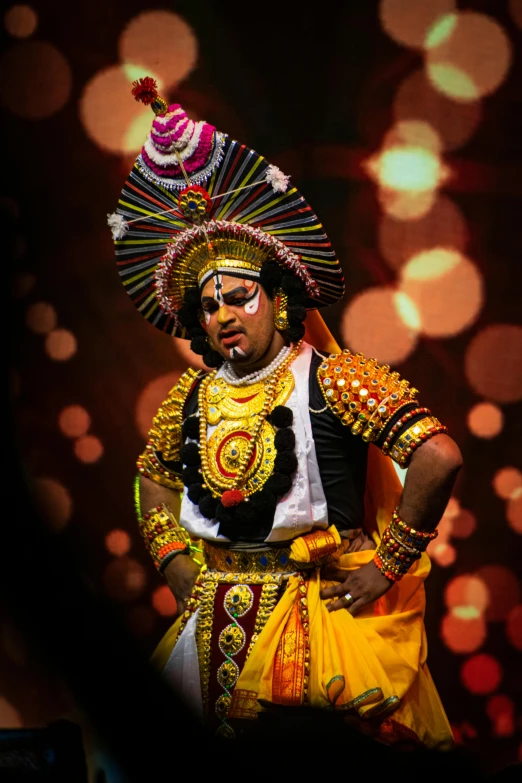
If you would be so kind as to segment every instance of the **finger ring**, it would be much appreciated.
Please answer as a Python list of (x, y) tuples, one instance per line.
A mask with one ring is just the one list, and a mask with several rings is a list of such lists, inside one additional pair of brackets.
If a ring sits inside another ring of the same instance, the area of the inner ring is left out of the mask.
[(348, 602), (350, 606), (352, 604), (354, 600), (350, 593), (348, 592), (343, 596)]

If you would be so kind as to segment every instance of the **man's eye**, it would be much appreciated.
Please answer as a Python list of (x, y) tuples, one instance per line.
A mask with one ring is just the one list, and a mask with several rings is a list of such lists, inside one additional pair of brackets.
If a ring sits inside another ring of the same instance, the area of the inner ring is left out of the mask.
[(206, 305), (202, 307), (203, 311), (210, 314), (216, 312), (218, 308), (217, 305)]
[(242, 306), (246, 303), (246, 299), (245, 298), (242, 298), (238, 299), (233, 299), (227, 303), (231, 306)]

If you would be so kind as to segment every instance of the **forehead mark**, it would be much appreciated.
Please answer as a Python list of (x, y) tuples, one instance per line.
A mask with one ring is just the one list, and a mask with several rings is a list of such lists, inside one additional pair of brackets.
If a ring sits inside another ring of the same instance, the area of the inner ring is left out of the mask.
[(223, 306), (224, 303), (222, 291), (223, 287), (223, 276), (220, 274), (216, 274), (213, 279), (214, 283), (214, 297), (220, 306)]

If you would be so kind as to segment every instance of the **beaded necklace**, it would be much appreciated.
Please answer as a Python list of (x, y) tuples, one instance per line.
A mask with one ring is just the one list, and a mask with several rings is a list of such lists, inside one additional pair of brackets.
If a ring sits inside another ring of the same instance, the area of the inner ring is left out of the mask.
[(262, 381), (274, 373), (287, 358), (292, 350), (292, 347), (285, 345), (271, 363), (266, 367), (242, 377), (236, 374), (229, 361), (225, 362), (222, 368), (223, 376), (229, 385), (236, 386), (245, 386)]

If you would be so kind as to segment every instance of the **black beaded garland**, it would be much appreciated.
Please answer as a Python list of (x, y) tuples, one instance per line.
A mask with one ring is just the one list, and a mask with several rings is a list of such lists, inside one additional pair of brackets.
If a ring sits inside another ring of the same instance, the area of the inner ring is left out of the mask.
[(199, 418), (196, 416), (190, 416), (183, 421), (182, 430), (182, 434), (185, 439), (188, 438), (192, 440), (199, 440)]
[(180, 450), (180, 459), (183, 464), (188, 467), (198, 467), (201, 463), (201, 459), (198, 444), (194, 442), (189, 442), (184, 445)]

